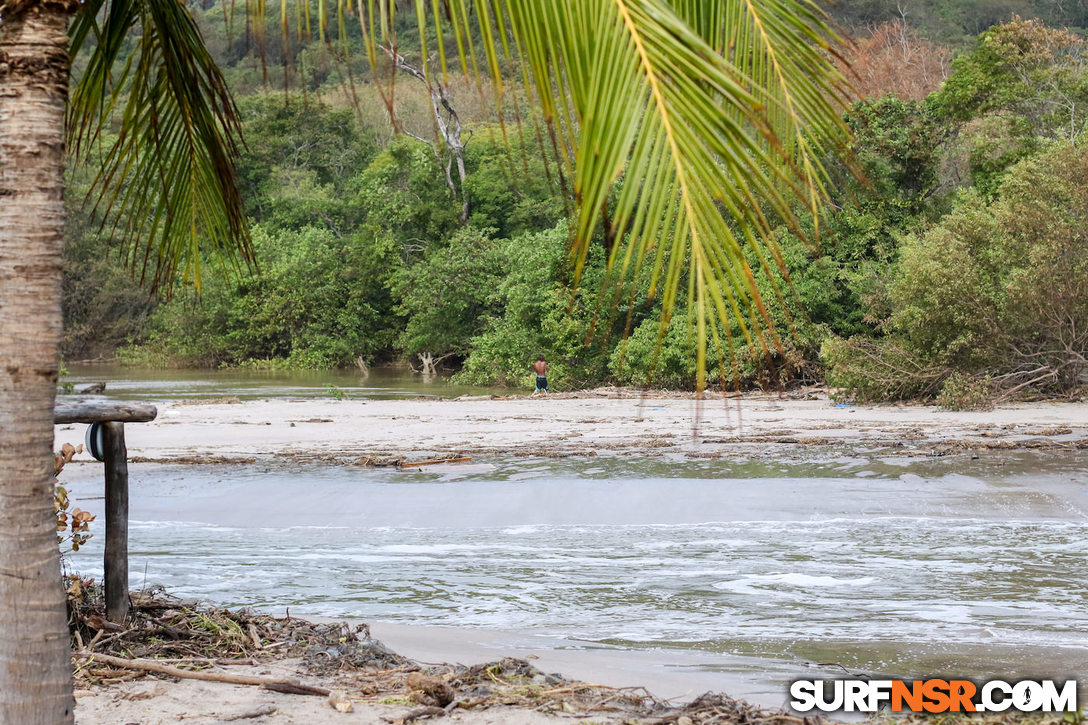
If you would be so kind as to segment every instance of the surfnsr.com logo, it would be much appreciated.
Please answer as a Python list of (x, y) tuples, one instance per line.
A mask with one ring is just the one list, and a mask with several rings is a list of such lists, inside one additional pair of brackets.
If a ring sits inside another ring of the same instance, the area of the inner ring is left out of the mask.
[(1008, 710), (1023, 712), (1077, 712), (1077, 680), (1025, 680), (1014, 682), (993, 680), (977, 684), (967, 679), (887, 680), (834, 679), (829, 680), (797, 680), (790, 685), (791, 708), (802, 713), (814, 710), (871, 713), (880, 711), (928, 713), (963, 712), (1002, 712)]

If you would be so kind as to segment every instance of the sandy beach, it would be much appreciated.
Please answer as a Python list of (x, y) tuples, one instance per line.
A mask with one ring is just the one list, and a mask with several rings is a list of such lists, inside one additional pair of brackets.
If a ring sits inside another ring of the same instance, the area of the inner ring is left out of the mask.
[[(134, 723), (160, 725), (182, 721), (205, 725), (236, 721), (266, 723), (398, 723), (420, 707), (409, 700), (411, 693), (402, 687), (376, 691), (373, 678), (364, 673), (320, 676), (308, 671), (301, 660), (289, 659), (252, 665), (233, 665), (212, 670), (268, 678), (289, 678), (342, 693), (353, 703), (351, 713), (338, 712), (326, 698), (282, 694), (257, 687), (188, 680), (171, 681), (151, 678), (77, 690), (76, 723), (91, 725)], [(426, 665), (441, 663), (478, 664), (512, 656), (523, 659), (542, 672), (562, 674), (566, 679), (617, 691), (650, 692), (664, 701), (685, 704), (704, 693), (728, 690), (728, 695), (773, 710), (786, 705), (784, 692), (753, 691), (749, 683), (726, 672), (703, 673), (694, 667), (700, 657), (676, 657), (673, 667), (662, 667), (660, 658), (637, 652), (570, 652), (542, 649), (536, 655), (531, 646), (511, 641), (505, 633), (380, 624), (370, 628), (376, 637), (399, 652)], [(611, 723), (629, 722), (629, 715), (550, 705), (542, 700), (535, 708), (524, 705), (452, 710), (442, 720), (477, 725), (505, 724), (524, 725), (561, 721)], [(778, 664), (779, 674), (790, 679), (814, 675), (798, 667)]]
[[(361, 702), (357, 697), (349, 697), (352, 707), (350, 712), (339, 712), (325, 698), (278, 693), (255, 687), (188, 680), (173, 682), (149, 679), (143, 681), (77, 691), (76, 722), (80, 725), (164, 725), (182, 722), (197, 725), (217, 725), (230, 722), (296, 725), (369, 724), (404, 723), (407, 715), (420, 708), (400, 698), (399, 704), (378, 704)], [(467, 725), (535, 725), (555, 722), (563, 718), (524, 708), (496, 707), (477, 711), (454, 710), (439, 721), (463, 723)], [(289, 661), (254, 667), (244, 666), (231, 668), (232, 673), (265, 676), (295, 676), (298, 663)], [(346, 685), (343, 681), (337, 683), (310, 677), (303, 680), (309, 683)], [(621, 722), (607, 717), (595, 717), (596, 722)]]
[[(228, 459), (339, 460), (347, 463), (364, 456), (424, 457), (453, 453), (552, 456), (643, 455), (675, 454), (688, 457), (761, 456), (787, 457), (808, 449), (862, 449), (894, 455), (941, 455), (988, 449), (1043, 448), (1078, 448), (1088, 442), (1088, 403), (1047, 402), (1003, 405), (988, 411), (946, 411), (928, 405), (870, 406), (839, 404), (820, 391), (800, 396), (750, 395), (738, 400), (641, 397), (638, 391), (605, 390), (574, 397), (371, 400), (263, 400), (225, 403), (200, 401), (160, 404), (158, 419), (148, 424), (129, 424), (126, 434), (131, 459), (168, 463)], [(58, 426), (58, 443), (72, 436), (68, 431), (83, 426)]]

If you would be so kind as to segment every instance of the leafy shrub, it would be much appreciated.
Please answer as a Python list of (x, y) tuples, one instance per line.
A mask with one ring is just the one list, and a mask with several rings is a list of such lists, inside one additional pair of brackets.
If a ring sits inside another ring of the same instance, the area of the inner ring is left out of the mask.
[(586, 344), (591, 337), (598, 307), (594, 291), (599, 288), (603, 266), (603, 251), (596, 245), (578, 293), (573, 293), (568, 281), (567, 226), (565, 222), (547, 231), (524, 235), (506, 242), (505, 251), (508, 267), (492, 293), (491, 302), (498, 313), (486, 321), (485, 330), (471, 340), (471, 351), (456, 379), (464, 383), (521, 386), (531, 385), (531, 363), (539, 353), (545, 355), (549, 364), (549, 381), (554, 389), (574, 389), (596, 384), (607, 378), (607, 350), (604, 346), (608, 339), (614, 340), (602, 321), (592, 344)]
[[(56, 522), (57, 540), (62, 549), (62, 553), (75, 552), (93, 535), (89, 532), (89, 524), (97, 518), (92, 514), (71, 505), (67, 489), (54, 479), (54, 510)], [(54, 457), (54, 475), (58, 477), (66, 464), (71, 462), (74, 455), (82, 451), (82, 446), (74, 447), (66, 442)]]
[(466, 227), (455, 234), (447, 246), (432, 250), (424, 260), (395, 274), (392, 281), (392, 291), (400, 299), (396, 310), (406, 318), (406, 326), (399, 338), (400, 347), (407, 353), (428, 352), (436, 354), (453, 353), (465, 356), (468, 352), (471, 338), (480, 333), (492, 310), (494, 291), (505, 272), (507, 261), (504, 243), (493, 239), (489, 229), (482, 230)]
[[(663, 339), (660, 335), (660, 326), (656, 319), (646, 319), (633, 331), (629, 337), (618, 344), (609, 358), (609, 369), (619, 384), (668, 389), (681, 388), (694, 388), (696, 381), (696, 364), (695, 343), (688, 323), (682, 314), (677, 314), (668, 327)], [(718, 365), (708, 363), (708, 380), (714, 380), (719, 376)]]
[(936, 399), (936, 404), (940, 407), (951, 410), (980, 410), (992, 407), (990, 400), (990, 383), (988, 378), (977, 378), (958, 372), (953, 372), (946, 379)]
[(219, 276), (207, 281), (202, 296), (182, 295), (159, 308), (149, 342), (143, 347), (145, 363), (160, 359), (200, 366), (241, 365), (251, 360), (284, 360), (289, 367), (320, 368), (354, 365), (359, 357), (368, 360), (390, 345), (400, 322), (391, 312), (392, 303), (385, 285), (387, 260), (382, 251), (363, 235), (340, 239), (331, 230), (309, 227), (296, 231), (255, 227), (252, 234), (260, 265), (259, 273), (238, 278)]
[(849, 397), (860, 402), (892, 401), (932, 397), (950, 372), (946, 366), (925, 359), (894, 336), (879, 340), (866, 337), (857, 337), (846, 339), (836, 337), (826, 341), (821, 351), (821, 356), (827, 368), (827, 382), (830, 387), (844, 389)]
[[(780, 390), (794, 385), (822, 381), (822, 366), (818, 358), (818, 340), (826, 331), (806, 323), (799, 326), (778, 320), (774, 335), (767, 328), (753, 333), (751, 343), (734, 327), (731, 338), (723, 326), (717, 332), (723, 348), (719, 351), (711, 341), (707, 356), (707, 387)], [(618, 384), (667, 389), (696, 389), (697, 383), (696, 337), (690, 322), (681, 309), (671, 321), (662, 339), (656, 315), (647, 316), (628, 338), (619, 342), (609, 355), (609, 370)]]
[[(830, 382), (846, 387), (859, 397), (877, 399), (934, 395), (952, 372), (979, 379), (988, 376), (993, 393), (1004, 398), (1022, 391), (1067, 395), (1081, 388), (1088, 373), (1088, 154), (1075, 144), (1061, 144), (1012, 168), (995, 201), (991, 204), (973, 190), (962, 195), (953, 211), (929, 232), (905, 239), (900, 263), (889, 291), (893, 312), (887, 326), (889, 337), (878, 343), (840, 342), (825, 348), (825, 356), (832, 369)], [(953, 382), (947, 399), (968, 395), (963, 381)]]

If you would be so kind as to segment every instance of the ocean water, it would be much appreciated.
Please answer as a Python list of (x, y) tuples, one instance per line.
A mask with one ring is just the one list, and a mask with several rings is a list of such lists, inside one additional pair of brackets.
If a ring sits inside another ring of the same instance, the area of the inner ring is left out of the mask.
[[(1088, 670), (1088, 478), (1081, 455), (1001, 454), (974, 460), (824, 458), (801, 464), (623, 458), (551, 460), (493, 458), (417, 472), (328, 466), (132, 466), (130, 553), (131, 585), (162, 584), (175, 594), (264, 611), (412, 624), (527, 631), (563, 646), (609, 646), (635, 650), (676, 649), (837, 663), (854, 670), (912, 676), (946, 672), (976, 675), (1080, 675)], [(76, 505), (100, 513), (100, 469), (85, 463), (64, 472)], [(101, 535), (72, 557), (72, 566), (86, 575), (101, 575)]]

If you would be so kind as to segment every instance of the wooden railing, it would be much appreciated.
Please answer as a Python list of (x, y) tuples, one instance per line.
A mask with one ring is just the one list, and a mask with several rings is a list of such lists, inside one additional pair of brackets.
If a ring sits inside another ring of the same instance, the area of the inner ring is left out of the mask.
[(104, 581), (107, 618), (116, 623), (122, 623), (127, 615), (129, 604), (128, 575), (128, 482), (127, 453), (124, 428), (124, 423), (149, 422), (156, 418), (157, 410), (154, 406), (118, 403), (90, 403), (86, 404), (62, 404), (55, 407), (54, 420), (56, 424), (103, 423), (103, 459), (105, 475), (105, 528)]

